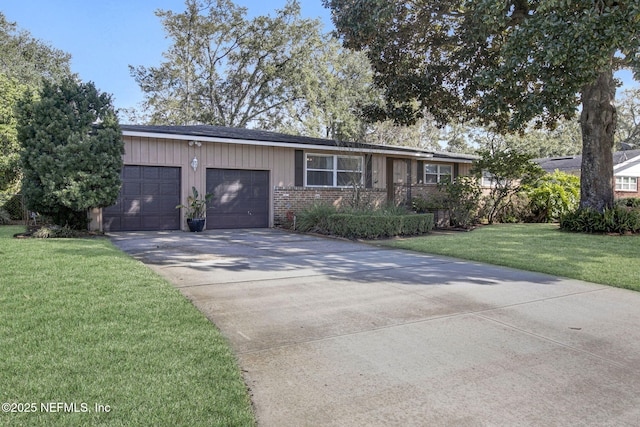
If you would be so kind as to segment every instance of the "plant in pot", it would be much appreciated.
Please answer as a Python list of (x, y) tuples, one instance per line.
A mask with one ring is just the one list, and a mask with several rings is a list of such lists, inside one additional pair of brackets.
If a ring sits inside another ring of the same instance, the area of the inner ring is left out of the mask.
[(187, 205), (177, 205), (176, 209), (184, 208), (186, 211), (187, 224), (191, 232), (201, 232), (205, 225), (207, 204), (213, 196), (213, 194), (206, 194), (202, 197), (194, 186), (192, 188), (192, 194), (187, 197)]

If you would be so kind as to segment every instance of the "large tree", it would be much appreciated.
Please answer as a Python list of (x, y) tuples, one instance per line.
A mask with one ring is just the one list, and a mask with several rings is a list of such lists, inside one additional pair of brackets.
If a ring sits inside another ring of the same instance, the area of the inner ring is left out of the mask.
[(109, 95), (98, 91), (92, 83), (80, 83), (73, 79), (67, 79), (59, 83), (45, 82), (38, 98), (24, 99), (19, 103), (18, 126), (18, 138), (22, 145), (21, 160), (24, 175), (22, 189), (29, 209), (52, 217), (57, 224), (80, 228), (87, 226), (87, 209), (110, 206), (116, 201), (121, 185), (120, 176), (124, 146), (118, 121)]
[(3, 74), (0, 74), (0, 193), (8, 192), (9, 194), (18, 193), (20, 176), (19, 159), (20, 145), (18, 141), (16, 128), (17, 122), (15, 111), (15, 106), (26, 90), (26, 86), (19, 84), (16, 79), (10, 78)]
[(28, 31), (19, 29), (16, 23), (7, 21), (6, 17), (0, 11), (0, 73), (17, 80), (20, 84), (24, 84), (33, 87), (40, 87), (43, 80), (59, 81), (64, 78), (71, 76), (70, 65), (71, 56), (67, 53), (55, 48), (44, 42), (33, 37)]
[(381, 93), (373, 84), (373, 75), (369, 61), (364, 53), (343, 48), (335, 37), (328, 35), (322, 35), (323, 44), (309, 57), (308, 63), (304, 65), (305, 69), (313, 70), (305, 81), (301, 91), (302, 96), (287, 104), (287, 114), (278, 130), (289, 133), (295, 133), (307, 136), (353, 141), (363, 139), (369, 126), (362, 115), (362, 106), (381, 101)]
[(145, 94), (144, 109), (150, 114), (151, 123), (172, 124), (208, 124), (235, 127), (259, 126), (265, 128), (276, 128), (282, 121), (287, 104), (301, 97), (303, 87), (314, 78), (312, 70), (306, 66), (315, 52), (322, 47), (319, 20), (301, 19), (298, 1), (291, 0), (273, 16), (258, 16), (252, 19), (246, 19), (246, 9), (236, 6), (231, 0), (186, 0), (186, 11), (179, 13), (160, 10), (155, 13), (161, 18), (166, 33), (172, 44), (164, 54), (166, 60), (156, 67), (130, 67), (133, 76)]
[(616, 148), (625, 150), (630, 149), (640, 149), (640, 88), (636, 88), (627, 90), (623, 92), (622, 96), (619, 100), (617, 107), (618, 117), (616, 133)]
[(378, 117), (391, 117), (399, 121), (412, 122), (426, 109), (443, 123), (455, 117), (473, 118), (502, 132), (524, 129), (533, 119), (540, 126), (553, 127), (559, 119), (571, 119), (581, 104), (582, 153), (581, 206), (601, 210), (613, 204), (613, 172), (612, 151), (616, 121), (614, 71), (622, 66), (634, 69), (636, 78), (640, 77), (640, 4), (635, 0), (562, 1), (558, 0), (366, 0), (322, 0), (332, 10), (332, 18), (347, 47), (366, 50), (374, 68), (376, 83), (385, 89), (387, 108), (376, 111)]
[(17, 137), (15, 107), (18, 101), (28, 88), (35, 91), (40, 88), (45, 80), (58, 81), (71, 75), (70, 66), (70, 55), (47, 44), (31, 36), (29, 32), (19, 29), (16, 23), (9, 22), (0, 11), (0, 193), (6, 193), (13, 194), (19, 191), (21, 174), (19, 164), (19, 157), (20, 145)]

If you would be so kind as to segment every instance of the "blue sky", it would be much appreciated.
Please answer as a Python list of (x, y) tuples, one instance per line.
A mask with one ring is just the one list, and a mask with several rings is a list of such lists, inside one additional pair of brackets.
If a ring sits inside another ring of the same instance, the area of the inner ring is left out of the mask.
[[(97, 1), (77, 0), (5, 0), (0, 8), (9, 21), (17, 22), (19, 27), (29, 31), (34, 36), (72, 55), (72, 69), (85, 81), (93, 81), (101, 91), (113, 94), (116, 108), (135, 107), (144, 97), (129, 72), (128, 65), (156, 66), (162, 61), (162, 52), (168, 47), (159, 18), (152, 13), (158, 9), (184, 11), (184, 0), (101, 0)], [(247, 8), (250, 16), (269, 14), (285, 5), (286, 0), (233, 0), (236, 4)], [(324, 22), (326, 31), (332, 29), (329, 11), (322, 7), (322, 0), (300, 0), (302, 15), (306, 17), (319, 18)], [(628, 71), (618, 74), (627, 86), (636, 84)]]
[[(77, 0), (3, 0), (0, 9), (10, 21), (16, 22), (21, 29), (27, 30), (35, 37), (47, 42), (51, 45), (72, 55), (72, 71), (78, 74), (83, 81), (93, 81), (101, 91), (113, 94), (116, 108), (134, 107), (144, 98), (129, 72), (128, 65), (156, 66), (162, 61), (162, 53), (168, 46), (168, 42), (164, 37), (160, 19), (153, 12), (158, 9), (184, 11), (184, 0), (101, 0), (97, 1)], [(249, 16), (271, 14), (286, 4), (286, 0), (233, 0), (236, 5), (247, 7)], [(331, 27), (329, 11), (323, 8), (321, 0), (300, 0), (302, 16), (312, 18), (320, 18), (325, 24), (325, 30), (329, 31)]]

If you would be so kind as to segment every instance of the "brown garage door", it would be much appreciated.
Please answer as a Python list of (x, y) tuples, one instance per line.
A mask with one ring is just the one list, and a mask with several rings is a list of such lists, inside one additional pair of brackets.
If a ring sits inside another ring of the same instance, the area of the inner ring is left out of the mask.
[(180, 203), (180, 167), (132, 166), (124, 166), (122, 173), (122, 186), (119, 197), (115, 205), (103, 209), (103, 226), (105, 231), (171, 230), (180, 229), (180, 211), (174, 208)]
[(214, 196), (207, 211), (207, 229), (224, 228), (261, 228), (269, 226), (269, 171), (261, 171), (219, 169), (207, 169), (207, 179), (206, 186), (208, 194), (213, 192)]

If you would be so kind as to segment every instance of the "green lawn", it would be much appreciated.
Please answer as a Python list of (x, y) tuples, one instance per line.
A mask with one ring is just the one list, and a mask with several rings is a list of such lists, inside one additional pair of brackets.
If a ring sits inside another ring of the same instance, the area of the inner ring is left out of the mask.
[[(253, 426), (255, 422), (249, 397), (234, 357), (227, 343), (218, 330), (170, 284), (143, 265), (118, 250), (106, 239), (12, 239), (13, 234), (24, 230), (20, 227), (1, 226), (0, 231), (0, 403), (15, 403), (11, 409), (20, 410), (32, 409), (32, 413), (6, 413), (6, 405), (0, 413), (0, 425), (64, 425), (154, 426), (165, 425), (188, 426)], [(102, 412), (96, 412), (96, 404), (101, 405)], [(44, 412), (52, 408), (59, 412)]]
[(595, 235), (561, 232), (556, 224), (506, 224), (481, 227), (473, 231), (448, 234), (434, 234), (421, 237), (389, 240), (381, 243), (395, 247), (477, 261), (492, 264), (545, 273), (640, 291), (640, 236)]

